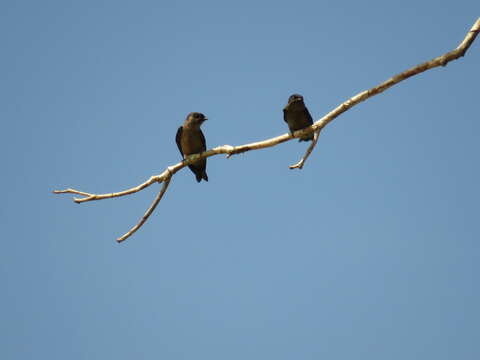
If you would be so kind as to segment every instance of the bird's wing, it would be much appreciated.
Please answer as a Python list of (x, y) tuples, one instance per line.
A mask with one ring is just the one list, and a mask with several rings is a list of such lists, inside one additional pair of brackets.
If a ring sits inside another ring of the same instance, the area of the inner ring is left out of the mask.
[(287, 109), (286, 106), (283, 110), (283, 116), (284, 120), (288, 125), (287, 116)]
[(307, 118), (310, 125), (313, 124), (313, 119), (307, 107), (305, 107), (305, 114)]
[(177, 131), (176, 136), (176, 143), (180, 152), (182, 156), (183, 158), (184, 156), (181, 145), (181, 140), (182, 136), (183, 128), (184, 127), (180, 126)]
[(202, 144), (202, 152), (205, 151), (206, 151), (206, 140), (202, 131), (200, 129), (200, 137)]

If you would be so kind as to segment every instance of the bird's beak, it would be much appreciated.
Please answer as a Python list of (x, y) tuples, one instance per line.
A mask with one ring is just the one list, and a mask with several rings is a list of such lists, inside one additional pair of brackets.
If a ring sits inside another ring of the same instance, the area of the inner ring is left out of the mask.
[(205, 117), (203, 120), (204, 121), (208, 120), (209, 119)]

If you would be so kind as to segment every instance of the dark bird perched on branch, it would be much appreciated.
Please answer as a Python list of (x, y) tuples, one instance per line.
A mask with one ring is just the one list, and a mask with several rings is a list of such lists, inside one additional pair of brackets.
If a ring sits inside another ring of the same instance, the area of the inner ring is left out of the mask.
[[(283, 110), (284, 114), (284, 120), (288, 125), (289, 129), (292, 134), (296, 131), (304, 128), (309, 126), (313, 124), (313, 119), (305, 105), (304, 102), (303, 96), (298, 94), (293, 94), (288, 98), (288, 103)], [(299, 141), (304, 141), (313, 140), (313, 132), (300, 138)]]
[[(206, 151), (206, 140), (200, 128), (201, 124), (207, 119), (202, 113), (192, 112), (187, 117), (182, 126), (179, 127), (176, 134), (176, 142), (181, 154), (184, 158), (190, 155), (201, 153)], [(206, 171), (206, 167), (207, 159), (201, 159), (188, 166), (195, 175), (198, 183), (203, 179), (208, 182), (208, 177)]]

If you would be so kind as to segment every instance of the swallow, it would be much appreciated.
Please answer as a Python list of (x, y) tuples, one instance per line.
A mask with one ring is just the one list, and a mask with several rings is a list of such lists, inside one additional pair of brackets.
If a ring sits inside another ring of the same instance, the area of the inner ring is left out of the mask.
[[(289, 97), (287, 104), (283, 110), (284, 116), (284, 120), (288, 125), (291, 134), (298, 130), (302, 129), (309, 126), (313, 124), (313, 119), (305, 105), (304, 102), (303, 96), (298, 94), (294, 94)], [(313, 133), (308, 134), (303, 136), (298, 141), (304, 141), (313, 140)]]
[[(183, 158), (193, 154), (197, 154), (206, 151), (206, 140), (200, 128), (203, 122), (207, 120), (204, 114), (196, 112), (191, 112), (187, 117), (182, 126), (179, 127), (176, 134), (176, 142), (179, 150)], [(197, 182), (201, 182), (202, 179), (208, 182), (208, 177), (206, 171), (206, 167), (207, 159), (201, 159), (188, 166), (195, 175)]]

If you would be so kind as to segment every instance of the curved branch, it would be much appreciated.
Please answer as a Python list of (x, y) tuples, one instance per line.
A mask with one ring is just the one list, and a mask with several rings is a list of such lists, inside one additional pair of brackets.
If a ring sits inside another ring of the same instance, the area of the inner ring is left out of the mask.
[[(480, 18), (478, 18), (466, 36), (457, 48), (445, 54), (423, 63), (410, 68), (398, 74), (378, 85), (368, 90), (361, 92), (353, 97), (344, 102), (308, 128), (303, 129), (295, 132), (295, 136), (301, 136), (316, 130), (320, 130), (337, 117), (354, 106), (372, 97), (381, 93), (396, 84), (413, 76), (439, 66), (446, 66), (449, 62), (464, 56), (480, 31)], [(302, 167), (305, 159), (301, 159)], [(295, 169), (297, 164), (290, 167)], [(314, 149), (308, 149), (310, 152)], [(303, 168), (298, 166), (299, 169)]]
[(84, 196), (81, 198), (74, 198), (75, 203), (79, 203), (123, 196), (132, 194), (142, 190), (156, 182), (163, 183), (162, 189), (137, 225), (116, 241), (121, 242), (130, 236), (143, 225), (160, 201), (168, 187), (171, 179), (176, 172), (198, 160), (221, 154), (226, 154), (228, 159), (233, 155), (255, 150), (272, 147), (279, 144), (314, 132), (314, 138), (302, 159), (296, 164), (290, 166), (291, 169), (297, 168), (301, 170), (305, 162), (312, 152), (317, 143), (320, 131), (329, 123), (340, 115), (354, 106), (370, 98), (379, 94), (402, 81), (433, 68), (446, 65), (450, 62), (464, 56), (480, 31), (480, 19), (479, 17), (457, 48), (445, 54), (423, 63), (410, 68), (398, 74), (370, 89), (359, 93), (341, 104), (309, 127), (296, 131), (293, 135), (289, 133), (261, 141), (237, 146), (225, 145), (216, 147), (202, 153), (189, 156), (181, 162), (167, 168), (161, 174), (153, 176), (143, 183), (135, 187), (120, 192), (103, 194), (92, 194), (69, 188), (64, 190), (54, 190), (54, 194), (70, 193)]

